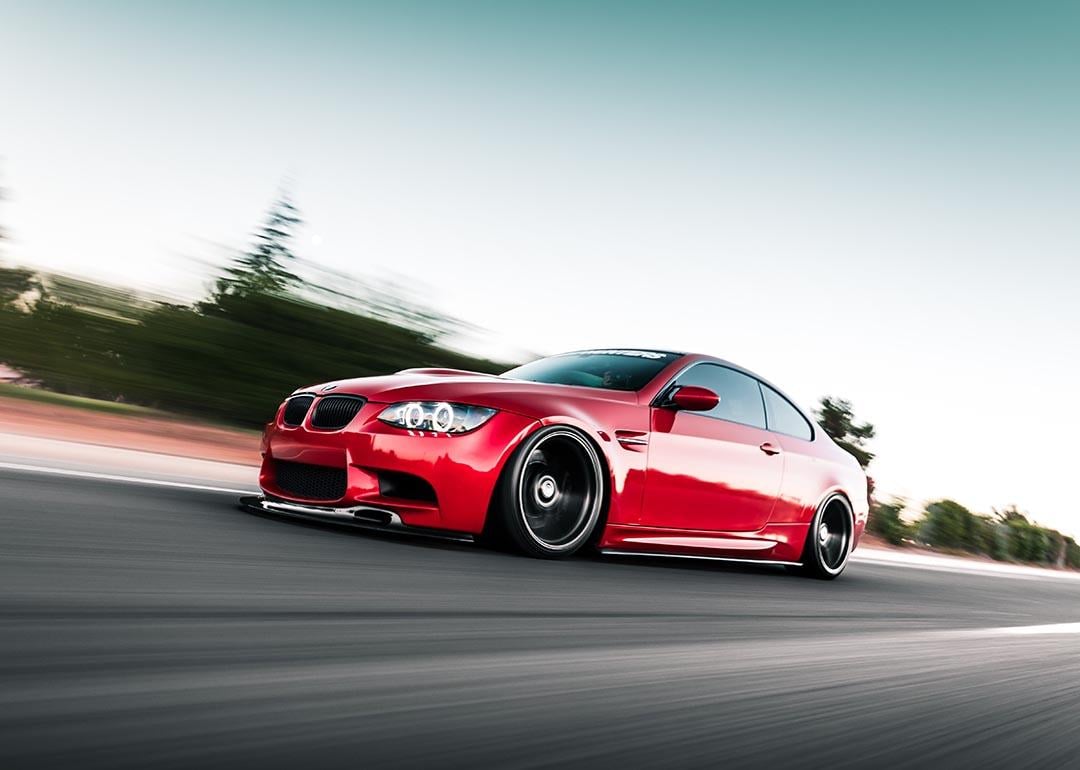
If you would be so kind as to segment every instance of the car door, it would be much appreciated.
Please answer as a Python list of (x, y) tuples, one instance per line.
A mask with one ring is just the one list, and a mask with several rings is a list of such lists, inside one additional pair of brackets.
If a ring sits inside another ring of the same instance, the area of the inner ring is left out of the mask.
[(755, 531), (767, 524), (781, 487), (784, 460), (778, 440), (766, 430), (765, 410), (758, 380), (728, 367), (711, 363), (698, 363), (679, 376), (665, 394), (677, 386), (694, 385), (712, 389), (721, 399), (715, 408), (707, 412), (678, 411), (664, 406), (652, 406), (647, 468), (640, 523), (647, 526), (708, 531)]

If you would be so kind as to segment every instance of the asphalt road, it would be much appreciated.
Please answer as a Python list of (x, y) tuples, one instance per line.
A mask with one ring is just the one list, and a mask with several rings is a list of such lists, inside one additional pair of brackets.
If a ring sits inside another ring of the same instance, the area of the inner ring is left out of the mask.
[(0, 471), (0, 767), (545, 767), (1080, 767), (1080, 635), (1061, 632), (1012, 634), (997, 629), (1080, 621), (1080, 583), (954, 574), (857, 563), (832, 584), (797, 578), (772, 568), (737, 568), (708, 563), (598, 559), (542, 562), (467, 546), (353, 532), (242, 513), (228, 494)]

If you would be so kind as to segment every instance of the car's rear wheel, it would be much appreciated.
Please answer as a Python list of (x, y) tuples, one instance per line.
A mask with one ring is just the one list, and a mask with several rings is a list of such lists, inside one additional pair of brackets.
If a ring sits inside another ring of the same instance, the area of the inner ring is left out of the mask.
[(838, 494), (826, 499), (819, 507), (810, 525), (803, 553), (803, 562), (799, 571), (808, 576), (828, 580), (834, 579), (840, 575), (846, 566), (851, 552), (853, 540), (853, 518), (850, 507), (845, 499)]
[(551, 426), (539, 430), (527, 439), (516, 452), (505, 472), (499, 487), (498, 512), (503, 529), (513, 543), (526, 554), (542, 558), (562, 557), (575, 553), (588, 542), (600, 519), (604, 500), (602, 465), (598, 451), (589, 439), (577, 430), (563, 426)]

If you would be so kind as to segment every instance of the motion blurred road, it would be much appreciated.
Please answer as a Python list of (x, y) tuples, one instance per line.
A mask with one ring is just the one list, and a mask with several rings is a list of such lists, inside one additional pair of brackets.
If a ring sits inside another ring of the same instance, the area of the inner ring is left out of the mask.
[(717, 766), (852, 767), (1080, 767), (1080, 637), (1075, 626), (1038, 626), (1080, 622), (1080, 581), (960, 574), (856, 563), (835, 583), (810, 582), (771, 568), (736, 568), (707, 563), (596, 558), (547, 563), (461, 545), (362, 533), (250, 515), (235, 508), (236, 494), (0, 469), (0, 767), (369, 767)]

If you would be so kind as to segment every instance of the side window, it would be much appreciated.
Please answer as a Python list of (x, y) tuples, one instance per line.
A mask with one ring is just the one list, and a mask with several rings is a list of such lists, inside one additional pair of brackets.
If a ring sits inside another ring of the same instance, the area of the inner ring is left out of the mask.
[(813, 436), (813, 430), (810, 424), (794, 406), (781, 395), (766, 385), (761, 385), (766, 407), (769, 429), (775, 432), (806, 440), (811, 440)]
[(693, 367), (677, 379), (677, 386), (693, 385), (707, 388), (717, 393), (720, 397), (720, 402), (714, 409), (700, 414), (764, 429), (766, 425), (765, 414), (758, 382), (749, 376), (720, 365), (703, 363)]

